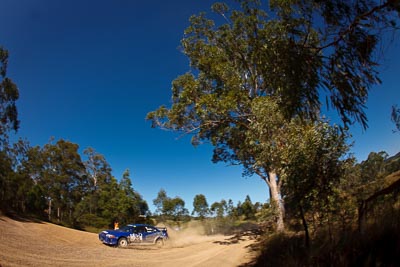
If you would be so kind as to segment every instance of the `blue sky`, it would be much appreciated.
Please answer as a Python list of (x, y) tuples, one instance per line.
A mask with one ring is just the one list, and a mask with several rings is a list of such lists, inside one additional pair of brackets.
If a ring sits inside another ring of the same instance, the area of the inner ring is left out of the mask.
[[(104, 155), (113, 169), (113, 175), (119, 179), (126, 168), (130, 170), (134, 188), (146, 199), (150, 206), (160, 188), (164, 188), (171, 197), (180, 196), (185, 200), (187, 209), (191, 210), (194, 196), (201, 193), (205, 195), (209, 203), (230, 198), (236, 203), (249, 195), (253, 201), (265, 202), (268, 197), (266, 184), (257, 177), (241, 178), (241, 168), (211, 163), (212, 149), (207, 145), (192, 147), (188, 137), (179, 138), (178, 134), (151, 128), (145, 117), (148, 112), (170, 102), (172, 80), (189, 70), (188, 60), (178, 49), (190, 15), (209, 10), (213, 0), (164, 1), (106, 0), (73, 0), (65, 1), (43, 0), (1, 0), (0, 44), (10, 51), (8, 76), (16, 82), (20, 91), (18, 107), (21, 124), (18, 136), (28, 139), (32, 146), (46, 144), (53, 135), (57, 141), (61, 138), (79, 144), (81, 152), (89, 146)], [(369, 128), (364, 132), (359, 125), (352, 128), (355, 143), (353, 151), (359, 161), (364, 160), (371, 151), (387, 151), (390, 156), (400, 151), (400, 134), (391, 133), (395, 126), (390, 120), (391, 105), (400, 104), (400, 91), (398, 87), (400, 76), (400, 43), (397, 33), (395, 41), (385, 52), (380, 70), (383, 83), (372, 90), (367, 107)]]

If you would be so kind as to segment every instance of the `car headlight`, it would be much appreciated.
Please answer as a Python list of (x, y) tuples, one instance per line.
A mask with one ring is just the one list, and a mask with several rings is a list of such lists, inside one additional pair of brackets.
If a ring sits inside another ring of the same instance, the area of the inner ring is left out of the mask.
[(109, 238), (115, 238), (115, 235), (109, 234), (107, 234), (106, 237)]

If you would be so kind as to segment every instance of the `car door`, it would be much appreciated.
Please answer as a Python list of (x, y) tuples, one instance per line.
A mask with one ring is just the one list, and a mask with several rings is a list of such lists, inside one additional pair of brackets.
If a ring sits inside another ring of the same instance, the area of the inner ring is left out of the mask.
[(158, 233), (157, 234), (157, 229), (151, 226), (145, 226), (144, 228), (143, 237), (143, 241), (147, 243), (153, 243), (155, 239), (156, 238)]
[(145, 227), (143, 226), (137, 226), (134, 231), (138, 238), (137, 237), (137, 242), (144, 242), (145, 240)]
[(139, 241), (139, 236), (136, 228), (134, 227), (130, 227), (129, 230), (129, 240), (131, 243), (135, 243), (139, 242), (138, 239)]

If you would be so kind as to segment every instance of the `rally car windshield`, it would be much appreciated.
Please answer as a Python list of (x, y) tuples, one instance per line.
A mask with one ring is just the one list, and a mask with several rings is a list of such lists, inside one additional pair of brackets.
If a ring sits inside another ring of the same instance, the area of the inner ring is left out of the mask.
[(125, 232), (129, 232), (132, 227), (128, 226), (124, 226), (122, 227), (118, 230)]

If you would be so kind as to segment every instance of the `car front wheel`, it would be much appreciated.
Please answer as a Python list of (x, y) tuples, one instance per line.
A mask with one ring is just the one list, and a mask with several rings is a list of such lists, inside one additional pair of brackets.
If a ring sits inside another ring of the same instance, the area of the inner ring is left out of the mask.
[(121, 247), (126, 247), (128, 246), (128, 242), (126, 238), (120, 238), (118, 241), (118, 246)]

